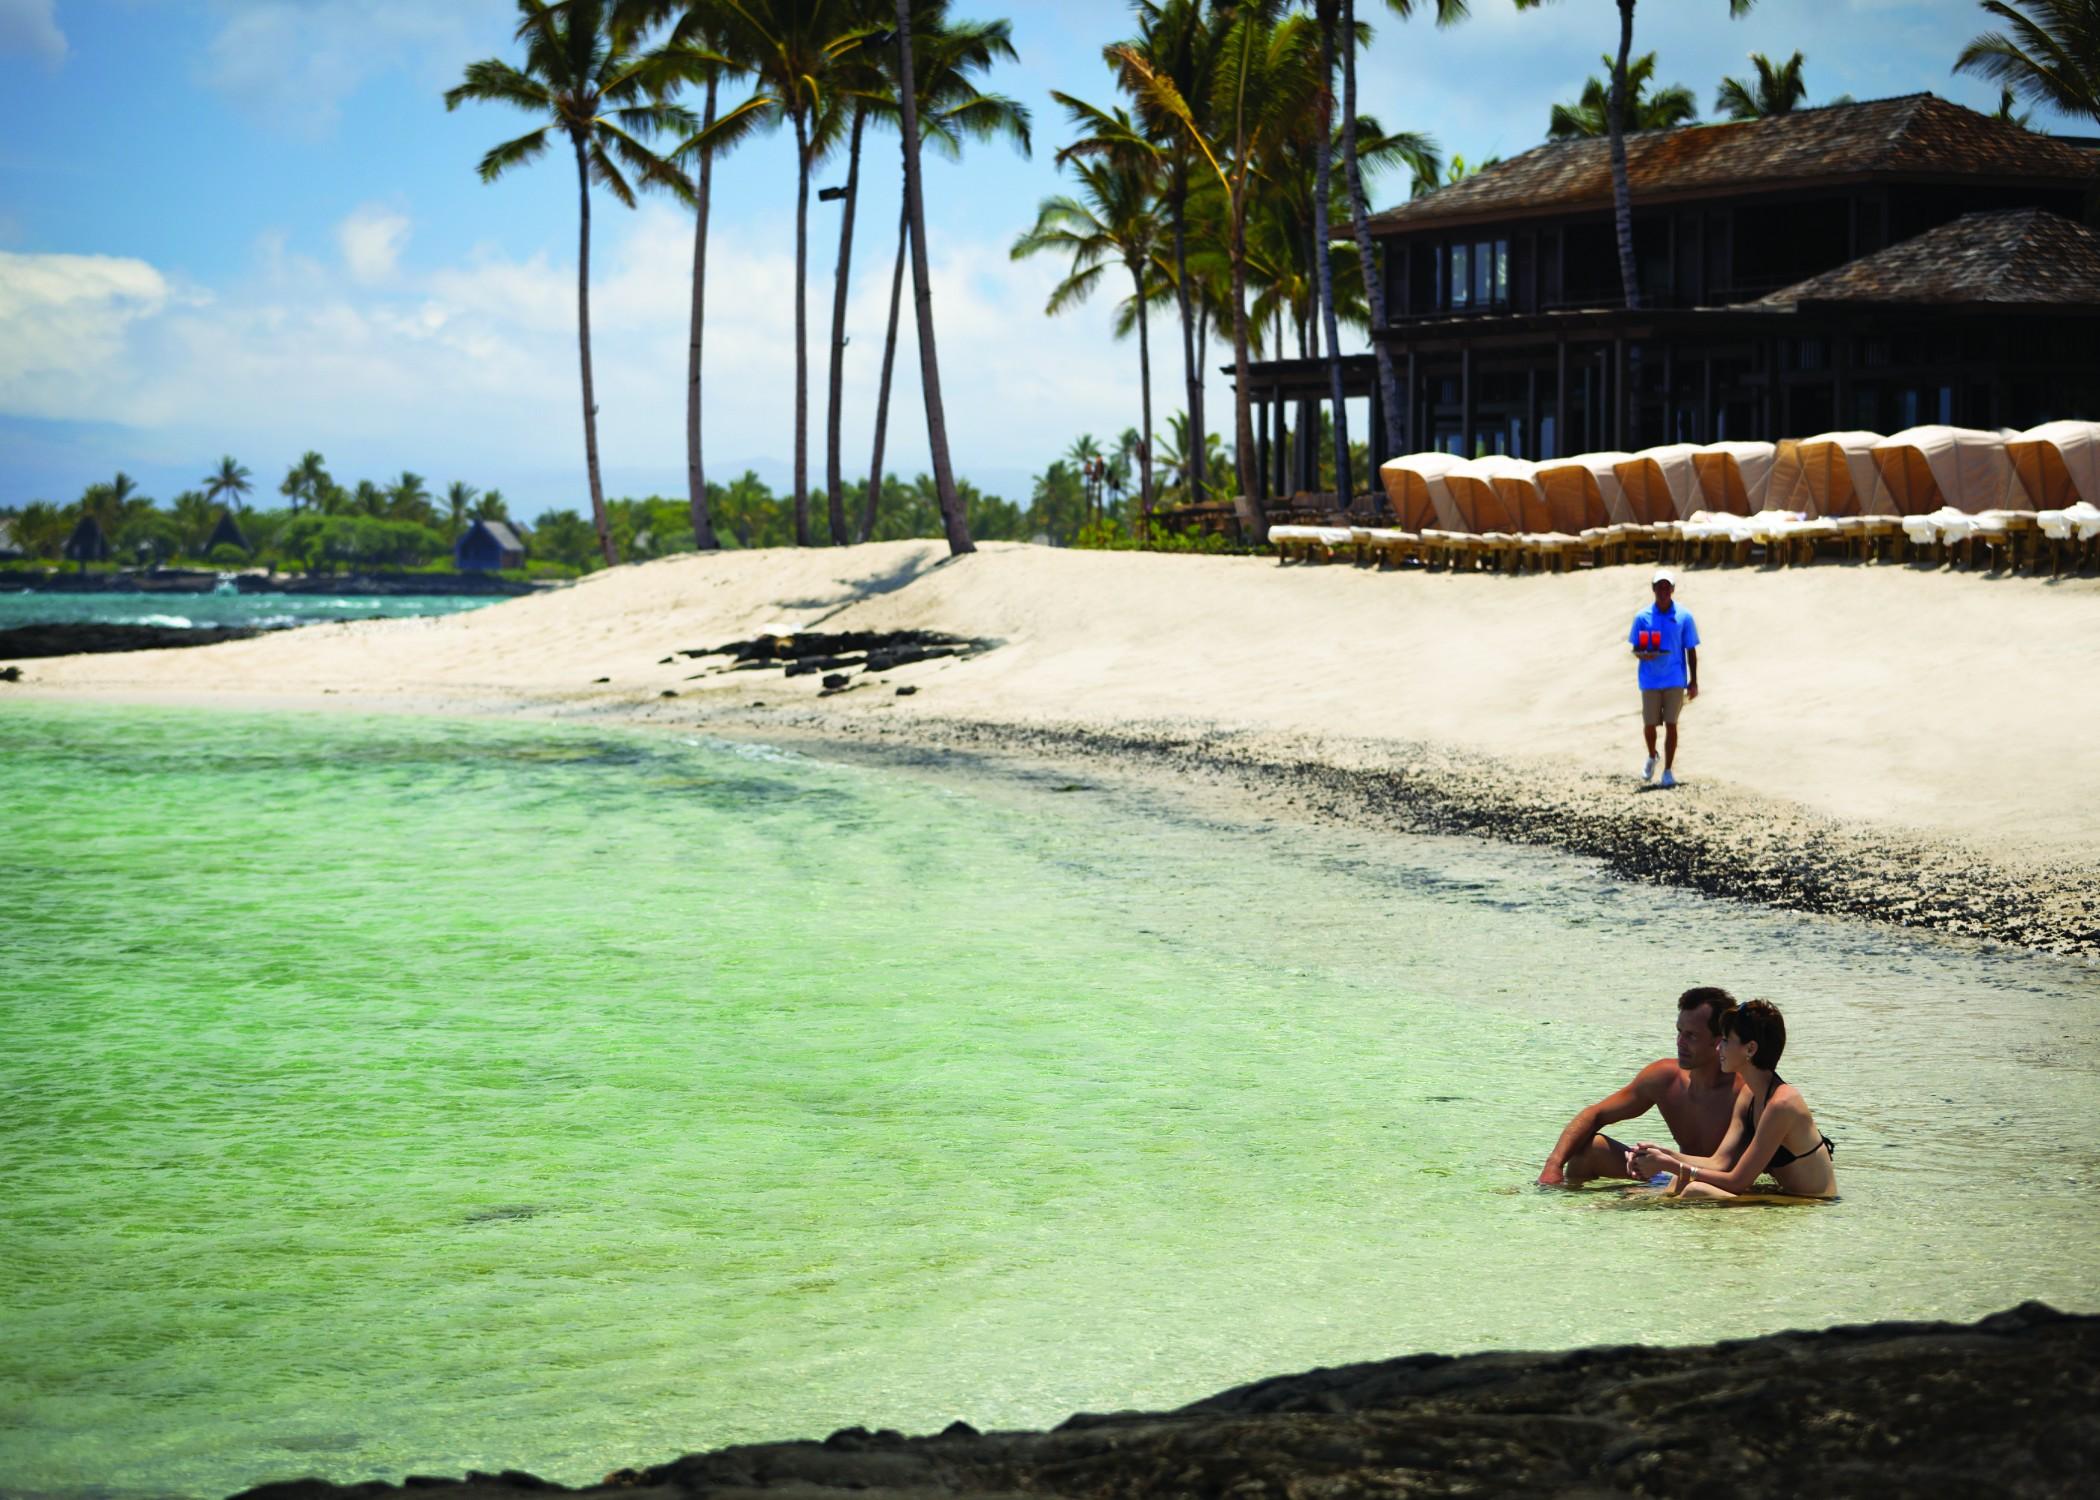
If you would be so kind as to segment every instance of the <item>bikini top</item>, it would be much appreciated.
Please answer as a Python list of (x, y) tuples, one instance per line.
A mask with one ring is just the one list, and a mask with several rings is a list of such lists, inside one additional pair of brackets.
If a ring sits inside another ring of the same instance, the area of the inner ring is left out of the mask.
[[(1776, 1148), (1767, 1168), (1768, 1171), (1777, 1171), (1808, 1155), (1812, 1155), (1819, 1150), (1827, 1150), (1834, 1160), (1835, 1145), (1825, 1136), (1821, 1136), (1819, 1131), (1819, 1142), (1806, 1153), (1794, 1153), (1782, 1144)], [(1784, 1081), (1775, 1071), (1773, 1075), (1772, 1089), (1776, 1090)], [(1754, 1116), (1751, 1123), (1753, 1135), (1757, 1124)]]

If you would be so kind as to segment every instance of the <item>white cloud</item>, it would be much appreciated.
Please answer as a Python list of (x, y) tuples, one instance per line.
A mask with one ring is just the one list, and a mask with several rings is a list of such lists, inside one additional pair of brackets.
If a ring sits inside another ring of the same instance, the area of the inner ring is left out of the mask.
[(385, 281), (395, 273), (401, 251), (409, 236), (411, 222), (405, 215), (373, 205), (362, 205), (337, 225), (336, 235), (345, 264), (354, 280), (368, 284)]
[(55, 0), (0, 0), (0, 54), (21, 53), (39, 58), (52, 68), (62, 63), (68, 52), (67, 41), (55, 19)]
[(30, 417), (70, 417), (115, 398), (135, 383), (125, 357), (137, 324), (154, 319), (176, 299), (163, 274), (142, 260), (118, 257), (0, 252), (0, 411)]
[(460, 61), (488, 48), (487, 23), (508, 9), (497, 0), (214, 0), (223, 24), (206, 48), (203, 81), (271, 125), (311, 137), (328, 136), (337, 126), (342, 104), (370, 78), (387, 71), (419, 67), (436, 77), (457, 72)]
[[(146, 262), (93, 257), (0, 255), (0, 414), (127, 426), (141, 443), (241, 453), (263, 468), (316, 446), (349, 474), (403, 468), (504, 485), (525, 508), (578, 501), (581, 473), (575, 262), (479, 250), (462, 263), (423, 272), (398, 264), (400, 217), (363, 209), (343, 222), (371, 232), (362, 251), (344, 233), (341, 260), (314, 260), (266, 238), (252, 273), (229, 281), (215, 299), (184, 292)], [(1026, 476), (1085, 430), (1103, 437), (1137, 424), (1137, 347), (1107, 340), (1112, 294), (1054, 321), (1040, 311), (1059, 270), (1048, 262), (1010, 263), (1002, 244), (944, 237), (935, 241), (935, 304), (956, 466), (964, 476)], [(609, 471), (675, 492), (684, 462), (683, 421), (690, 278), (691, 220), (665, 205), (609, 219), (594, 250), (593, 343), (602, 448)], [(775, 224), (716, 235), (710, 249), (706, 416), (711, 469), (792, 457), (793, 239)], [(895, 240), (872, 234), (863, 242), (849, 302), (844, 418), (848, 477), (865, 477)], [(907, 277), (891, 415), (888, 467), (907, 474), (924, 469), (926, 445)], [(822, 483), (830, 299), (828, 267), (816, 264), (809, 289), (812, 484)], [(1154, 330), (1155, 425), (1180, 401), (1178, 347), (1164, 318)], [(1214, 391), (1212, 412), (1229, 414), (1229, 395)]]

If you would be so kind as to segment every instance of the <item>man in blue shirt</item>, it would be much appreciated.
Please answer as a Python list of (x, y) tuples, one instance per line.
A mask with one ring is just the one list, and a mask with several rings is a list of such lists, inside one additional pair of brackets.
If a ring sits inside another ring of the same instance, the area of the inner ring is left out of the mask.
[(1636, 615), (1628, 639), (1637, 660), (1647, 755), (1641, 779), (1653, 780), (1657, 767), (1657, 727), (1665, 726), (1661, 786), (1668, 789), (1677, 785), (1673, 769), (1679, 741), (1678, 720), (1683, 702), (1698, 698), (1697, 661), (1698, 634), (1692, 615), (1674, 605), (1674, 576), (1668, 569), (1658, 569), (1651, 578), (1655, 604)]

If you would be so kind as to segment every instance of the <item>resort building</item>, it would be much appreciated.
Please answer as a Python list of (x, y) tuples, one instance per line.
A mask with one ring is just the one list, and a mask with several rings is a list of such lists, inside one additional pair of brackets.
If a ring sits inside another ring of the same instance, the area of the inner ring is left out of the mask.
[(253, 550), (230, 510), (222, 510), (204, 548), (205, 556), (209, 556), (222, 546), (230, 547), (247, 554)]
[[(1582, 452), (1941, 423), (1994, 428), (2100, 414), (2100, 215), (2100, 142), (2039, 134), (1927, 94), (1795, 111), (1775, 118), (1636, 133), (1626, 137), (1641, 305), (1627, 307), (1619, 271), (1607, 140), (1549, 142), (1370, 220), (1385, 274), (1387, 322), (1371, 335), (1391, 353), (1402, 402), (1405, 450), (1544, 459)], [(1265, 487), (1271, 495), (1317, 490), (1311, 445), (1289, 442), (1286, 429), (1315, 433), (1331, 389), (1325, 360), (1257, 362), (1250, 370)], [(1344, 359), (1344, 393), (1355, 400), (1350, 436), (1370, 446), (1369, 486), (1387, 447), (1373, 355)]]
[(455, 567), (459, 572), (494, 571), (524, 567), (526, 547), (513, 529), (506, 521), (476, 519), (455, 543)]

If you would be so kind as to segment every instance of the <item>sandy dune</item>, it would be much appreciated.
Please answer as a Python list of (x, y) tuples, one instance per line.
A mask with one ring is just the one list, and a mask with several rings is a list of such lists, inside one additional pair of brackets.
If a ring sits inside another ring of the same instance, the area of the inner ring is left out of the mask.
[[(0, 703), (32, 696), (299, 701), (469, 709), (654, 703), (666, 687), (729, 707), (762, 698), (775, 708), (816, 697), (817, 679), (743, 673), (689, 680), (705, 663), (659, 660), (675, 649), (719, 644), (767, 628), (923, 628), (1002, 639), (1002, 648), (966, 662), (924, 663), (891, 674), (923, 689), (908, 699), (872, 686), (825, 700), (830, 712), (1107, 726), (1175, 723), (1438, 744), (1631, 776), (1639, 762), (1637, 697), (1623, 635), (1646, 594), (1646, 569), (1629, 567), (1538, 578), (1387, 574), (1341, 566), (1281, 568), (1263, 559), (1085, 553), (1002, 543), (950, 563), (937, 543), (913, 542), (835, 551), (764, 551), (674, 558), (596, 576), (567, 589), (448, 618), (330, 625), (206, 648), (31, 662)], [(2058, 857), (2094, 864), (2100, 831), (2100, 581), (1991, 579), (1881, 567), (1693, 572), (1679, 590), (1703, 632), (1701, 700), (1687, 709), (1681, 770), (1834, 815), (1950, 835), (2021, 862)]]

